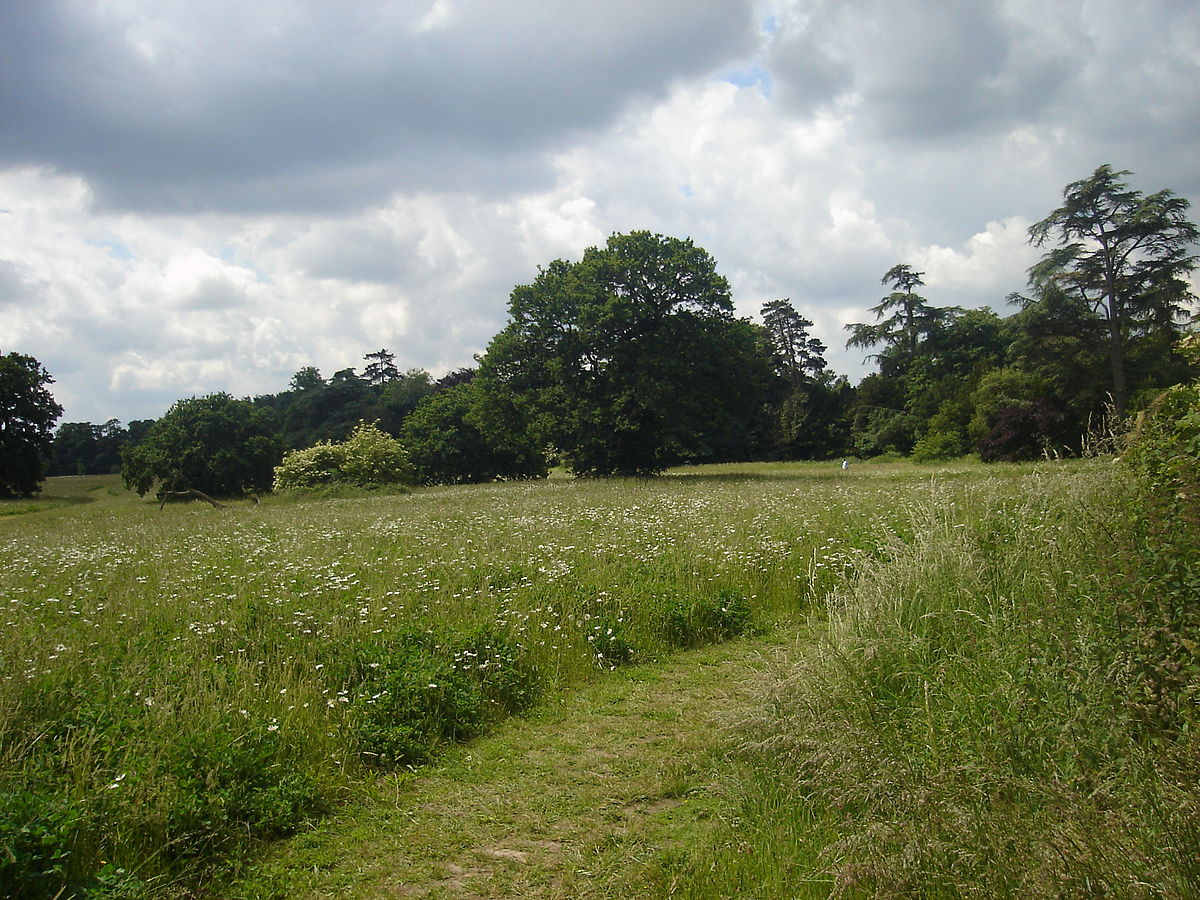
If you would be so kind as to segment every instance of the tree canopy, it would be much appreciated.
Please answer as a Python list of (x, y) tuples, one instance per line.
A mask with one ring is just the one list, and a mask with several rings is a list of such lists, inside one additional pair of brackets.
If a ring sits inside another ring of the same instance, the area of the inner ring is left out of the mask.
[(225, 392), (177, 401), (151, 428), (142, 443), (123, 448), (123, 477), (127, 486), (144, 495), (157, 484), (160, 496), (166, 492), (196, 490), (218, 496), (232, 496), (271, 490), (275, 466), (283, 454), (276, 421), (268, 411), (255, 407), (250, 401), (236, 399)]
[(1187, 251), (1199, 236), (1196, 226), (1186, 219), (1189, 203), (1167, 189), (1145, 196), (1120, 179), (1133, 173), (1102, 164), (1090, 177), (1068, 184), (1063, 192), (1063, 204), (1029, 229), (1029, 240), (1035, 247), (1054, 245), (1030, 271), (1030, 284), (1039, 296), (1058, 290), (1081, 303), (1080, 329), (1091, 327), (1087, 316), (1095, 317), (1108, 359), (1111, 392), (1118, 416), (1124, 414), (1130, 394), (1128, 363), (1137, 344), (1155, 340), (1169, 347), (1179, 337), (1187, 302), (1194, 299), (1185, 276), (1196, 268), (1197, 259)]
[(690, 241), (642, 231), (611, 236), (604, 247), (589, 247), (578, 264), (557, 259), (542, 270), (531, 284), (515, 287), (509, 302), (510, 323), (492, 342), (480, 366), (480, 378), (501, 385), (546, 443), (554, 447), (574, 473), (589, 475), (649, 475), (682, 460), (710, 458), (728, 450), (748, 428), (761, 405), (771, 364), (759, 351), (753, 325), (734, 319), (728, 283), (717, 273), (713, 257)]
[(873, 356), (880, 361), (884, 374), (902, 373), (916, 356), (921, 344), (959, 312), (957, 307), (933, 307), (922, 297), (916, 293), (916, 288), (923, 286), (923, 272), (917, 272), (908, 264), (896, 264), (881, 279), (882, 284), (892, 286), (893, 290), (871, 309), (876, 319), (876, 323), (855, 323), (845, 326), (851, 333), (846, 347), (868, 348), (881, 345), (883, 349)]
[(797, 387), (826, 369), (826, 362), (823, 355), (827, 349), (824, 343), (809, 334), (814, 322), (800, 315), (789, 299), (772, 300), (763, 305), (761, 315), (773, 351), (783, 374)]
[[(1180, 335), (1199, 323), (1188, 278), (1196, 268), (1197, 227), (1187, 220), (1188, 203), (1166, 190), (1146, 196), (1123, 181), (1129, 173), (1106, 166), (1064, 188), (1062, 205), (1028, 230), (1029, 241), (1047, 252), (1029, 272), (1029, 296), (1008, 295), (1021, 308), (1005, 318), (986, 307), (935, 306), (921, 294), (926, 276), (909, 263), (894, 264), (879, 280), (889, 291), (871, 308), (875, 321), (849, 324), (847, 346), (868, 349), (878, 368), (855, 385), (826, 368), (824, 343), (810, 333), (814, 325), (785, 298), (763, 303), (759, 325), (735, 317), (729, 285), (708, 253), (691, 241), (642, 231), (612, 235), (603, 246), (587, 248), (578, 261), (554, 260), (509, 294), (509, 320), (476, 363), (435, 378), (421, 368), (402, 369), (389, 349), (367, 352), (362, 374), (345, 367), (326, 380), (314, 365), (302, 366), (285, 390), (253, 399), (285, 447), (297, 449), (346, 440), (359, 421), (375, 422), (386, 435), (401, 437), (422, 480), (455, 482), (543, 476), (554, 459), (580, 475), (652, 475), (673, 464), (756, 458), (796, 459), (903, 454), (930, 461), (977, 451), (990, 460), (1079, 452), (1113, 400), (1119, 413), (1145, 408), (1164, 387), (1194, 378), (1198, 368), (1176, 349)], [(149, 423), (131, 423), (127, 433), (113, 420), (103, 424), (67, 423), (54, 441), (52, 473), (105, 472), (119, 446), (144, 482), (150, 451), (132, 452)]]
[(544, 478), (548, 472), (546, 454), (513, 406), (494, 394), (485, 395), (482, 381), (471, 379), (438, 391), (423, 399), (405, 421), (401, 433), (402, 441), (408, 450), (418, 477), (427, 483), (451, 484)]
[(0, 497), (29, 497), (38, 491), (46, 473), (47, 458), (53, 439), (53, 424), (62, 414), (62, 407), (55, 401), (48, 388), (53, 379), (35, 357), (13, 352), (0, 356)]

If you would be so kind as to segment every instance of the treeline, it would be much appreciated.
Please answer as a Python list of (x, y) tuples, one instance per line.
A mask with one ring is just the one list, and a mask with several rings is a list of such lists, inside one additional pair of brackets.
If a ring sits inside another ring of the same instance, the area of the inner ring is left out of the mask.
[[(1164, 190), (1146, 197), (1121, 180), (1128, 174), (1104, 166), (1064, 190), (1063, 205), (1030, 229), (1030, 241), (1047, 252), (1030, 273), (1027, 292), (1005, 298), (1013, 313), (936, 304), (922, 295), (923, 273), (902, 262), (881, 277), (886, 293), (872, 309), (875, 321), (848, 325), (847, 346), (867, 351), (878, 368), (855, 385), (827, 368), (826, 346), (809, 332), (813, 325), (785, 298), (764, 304), (760, 323), (734, 317), (729, 286), (709, 254), (689, 241), (643, 232), (616, 235), (575, 262), (555, 260), (510, 294), (508, 323), (473, 367), (435, 381), (424, 369), (401, 371), (387, 349), (365, 355), (362, 373), (345, 368), (326, 379), (311, 365), (297, 372), (287, 390), (250, 399), (263, 459), (324, 442), (341, 442), (363, 421), (400, 440), (420, 481), (449, 483), (543, 476), (556, 463), (580, 475), (650, 475), (676, 464), (761, 459), (903, 456), (925, 461), (976, 453), (986, 461), (1078, 454), (1103, 415), (1124, 416), (1162, 389), (1196, 374), (1176, 345), (1194, 321), (1187, 275), (1195, 268), (1196, 227), (1186, 219), (1187, 202)], [(51, 474), (114, 471), (121, 451), (164, 429), (160, 423), (63, 424), (54, 440)]]

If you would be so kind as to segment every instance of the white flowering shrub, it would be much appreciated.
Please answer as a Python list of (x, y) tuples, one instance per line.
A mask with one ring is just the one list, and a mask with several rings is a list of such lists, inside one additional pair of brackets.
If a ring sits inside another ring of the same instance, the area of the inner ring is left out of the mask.
[(396, 439), (379, 430), (375, 424), (360, 423), (346, 441), (338, 443), (322, 442), (308, 448), (289, 452), (275, 469), (274, 490), (306, 488), (338, 483), (350, 484), (362, 487), (415, 483), (415, 475), (406, 450)]
[(347, 441), (341, 444), (344, 456), (341, 468), (343, 479), (357, 485), (368, 486), (401, 483), (414, 483), (416, 479), (407, 452), (398, 440), (381, 431), (374, 425), (360, 423)]

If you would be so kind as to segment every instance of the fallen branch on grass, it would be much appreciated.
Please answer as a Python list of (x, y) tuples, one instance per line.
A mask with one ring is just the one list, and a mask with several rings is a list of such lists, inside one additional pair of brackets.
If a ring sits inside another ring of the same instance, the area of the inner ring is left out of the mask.
[(163, 509), (168, 498), (189, 497), (194, 497), (202, 500), (210, 504), (216, 508), (226, 508), (226, 506), (205, 493), (195, 489), (189, 489), (182, 491), (166, 491), (161, 494), (160, 510)]

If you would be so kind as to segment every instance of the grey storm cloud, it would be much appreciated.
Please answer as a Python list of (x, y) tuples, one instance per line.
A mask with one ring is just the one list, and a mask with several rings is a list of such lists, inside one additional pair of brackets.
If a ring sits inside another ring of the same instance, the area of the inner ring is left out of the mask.
[(899, 261), (925, 271), (932, 303), (1002, 307), (1036, 259), (1026, 228), (1057, 205), (1063, 186), (1105, 163), (1133, 171), (1134, 188), (1169, 189), (1200, 205), (1200, 3), (1188, 0), (482, 0), (335, 3), (328, 0), (0, 0), (0, 349), (33, 353), (56, 376), (55, 394), (73, 419), (143, 418), (194, 392), (277, 392), (300, 366), (317, 365), (327, 376), (383, 346), (436, 374), (470, 363), (504, 324), (508, 293), (555, 257), (574, 258), (612, 232), (643, 228), (693, 238), (712, 253), (731, 282), (740, 314), (754, 315), (764, 300), (789, 296), (815, 323), (836, 371), (862, 374), (862, 353), (844, 351), (845, 323), (863, 320), (881, 295), (880, 275)]
[(1195, 113), (1200, 62), (1196, 49), (1200, 34), (1200, 6), (1189, 0), (1146, 0), (1133, 6), (1122, 0), (1090, 0), (1037, 4), (1000, 0), (989, 2), (896, 3), (891, 0), (813, 0), (803, 4), (778, 30), (767, 55), (781, 101), (802, 113), (841, 102), (853, 105), (863, 132), (879, 138), (930, 143), (997, 133), (1019, 122), (1062, 120), (1066, 124), (1100, 113), (1092, 127), (1100, 128), (1106, 110), (1126, 123), (1149, 112), (1195, 130), (1200, 120)]
[(658, 0), (650, 4), (576, 0), (567, 5), (536, 0), (361, 3), (231, 2), (202, 4), (168, 0), (151, 4), (62, 2), (0, 4), (0, 163), (46, 165), (87, 179), (101, 205), (151, 211), (325, 209), (382, 201), (393, 191), (529, 185), (545, 177), (537, 154), (574, 133), (605, 126), (633, 97), (658, 95), (675, 79), (705, 71), (750, 49), (756, 30), (751, 4), (716, 0)]

